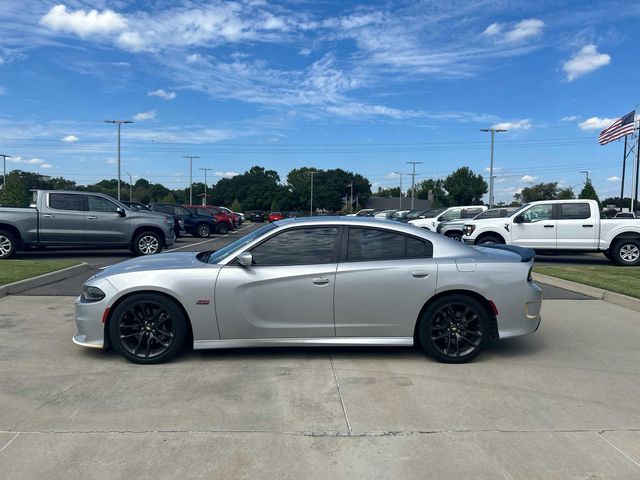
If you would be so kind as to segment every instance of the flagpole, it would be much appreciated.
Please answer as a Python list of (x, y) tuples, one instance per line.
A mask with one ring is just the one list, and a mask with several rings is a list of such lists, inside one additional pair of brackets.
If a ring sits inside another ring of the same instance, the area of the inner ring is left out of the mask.
[[(638, 109), (636, 105), (636, 111), (634, 117), (634, 127), (636, 127), (634, 130), (636, 138), (636, 159), (632, 175), (632, 194), (631, 198), (630, 211), (635, 214), (635, 206), (638, 201), (638, 187), (640, 172), (640, 120), (637, 114)], [(632, 159), (633, 162), (633, 156)]]
[(627, 139), (628, 135), (625, 135), (624, 140), (623, 161), (621, 181), (620, 205), (619, 211), (622, 211), (624, 204), (624, 192), (625, 176), (626, 168), (627, 146)]

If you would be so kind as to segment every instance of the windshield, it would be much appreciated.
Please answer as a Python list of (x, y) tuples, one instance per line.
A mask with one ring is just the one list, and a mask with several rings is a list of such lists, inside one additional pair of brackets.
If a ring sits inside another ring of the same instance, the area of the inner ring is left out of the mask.
[(206, 260), (207, 263), (212, 264), (217, 264), (236, 250), (251, 242), (271, 230), (277, 228), (275, 224), (268, 224), (240, 238), (234, 242), (221, 249), (211, 253)]

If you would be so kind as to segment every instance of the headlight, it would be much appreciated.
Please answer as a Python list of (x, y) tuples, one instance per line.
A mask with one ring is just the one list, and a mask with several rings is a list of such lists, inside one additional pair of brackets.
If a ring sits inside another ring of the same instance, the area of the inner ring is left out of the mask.
[(85, 285), (82, 290), (82, 297), (84, 301), (91, 302), (96, 302), (101, 300), (105, 298), (105, 294), (102, 290), (98, 288), (93, 286), (89, 286)]

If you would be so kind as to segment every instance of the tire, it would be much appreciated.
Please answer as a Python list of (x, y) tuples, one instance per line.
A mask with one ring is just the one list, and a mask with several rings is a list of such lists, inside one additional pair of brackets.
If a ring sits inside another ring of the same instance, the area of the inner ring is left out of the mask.
[(16, 250), (18, 241), (16, 237), (13, 233), (4, 230), (0, 230), (0, 259), (7, 259), (13, 256)]
[(132, 250), (135, 256), (145, 256), (160, 253), (163, 246), (163, 241), (160, 235), (152, 231), (145, 231), (137, 235), (133, 241)]
[(500, 237), (498, 235), (489, 234), (481, 236), (479, 240), (474, 243), (477, 245), (501, 244), (504, 244), (504, 240)]
[[(443, 297), (434, 302), (425, 309), (421, 316), (418, 328), (418, 341), (428, 355), (440, 362), (457, 364), (469, 362), (479, 354), (490, 340), (490, 323), (488, 314), (481, 304), (473, 298), (459, 294), (452, 294)], [(453, 343), (455, 339), (455, 351)]]
[(627, 239), (622, 239), (616, 242), (610, 251), (611, 260), (616, 264), (622, 266), (636, 266), (640, 265), (640, 240), (631, 238)]
[(206, 238), (210, 236), (211, 232), (210, 226), (208, 224), (204, 223), (199, 223), (201, 224), (197, 224), (195, 231), (195, 236), (196, 236), (200, 238)]
[(462, 233), (460, 232), (451, 232), (446, 234), (445, 235), (445, 236), (459, 242), (462, 242)]
[(184, 346), (187, 336), (187, 321), (182, 311), (174, 301), (162, 295), (154, 293), (142, 293), (131, 296), (118, 305), (110, 316), (108, 328), (110, 343), (118, 353), (131, 362), (141, 364), (154, 364), (166, 362), (177, 355)]
[(227, 224), (224, 222), (219, 222), (216, 227), (217, 233), (224, 235), (228, 233), (229, 232), (229, 228)]

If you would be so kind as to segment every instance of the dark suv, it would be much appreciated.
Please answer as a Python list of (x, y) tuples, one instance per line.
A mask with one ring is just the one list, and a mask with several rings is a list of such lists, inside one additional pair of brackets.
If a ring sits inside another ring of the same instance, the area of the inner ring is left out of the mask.
[[(181, 205), (173, 204), (150, 204), (149, 207), (154, 211), (168, 214), (181, 219), (184, 223), (184, 227), (186, 232), (196, 237), (209, 237), (211, 233), (217, 232), (222, 233), (219, 229), (214, 216), (208, 211), (199, 212)], [(226, 225), (224, 225), (223, 230)]]

